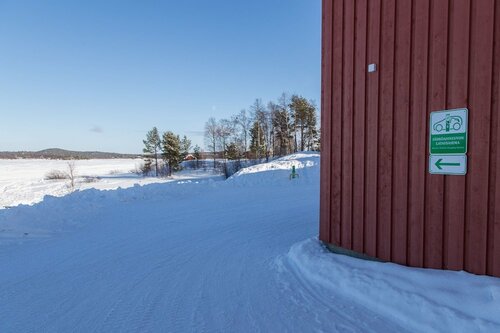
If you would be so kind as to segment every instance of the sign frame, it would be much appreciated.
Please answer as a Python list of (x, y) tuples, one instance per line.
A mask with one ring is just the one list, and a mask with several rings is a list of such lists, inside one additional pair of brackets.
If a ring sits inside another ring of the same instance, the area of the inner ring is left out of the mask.
[[(430, 174), (443, 175), (467, 175), (467, 154), (453, 154), (455, 155), (447, 154), (433, 154), (429, 156), (429, 164), (428, 171)], [(463, 169), (457, 170), (453, 168), (450, 169), (450, 167), (458, 167), (455, 165), (459, 159), (463, 159), (463, 166), (457, 165)], [(433, 167), (436, 166), (436, 168)]]
[[(467, 154), (468, 146), (468, 116), (469, 112), (468, 108), (458, 108), (454, 109), (444, 110), (430, 112), (429, 121), (429, 155), (454, 155)], [(438, 151), (433, 151), (433, 147), (432, 145), (433, 139), (433, 135), (441, 135), (439, 134), (433, 134), (433, 125), (435, 126), (444, 120), (441, 120), (433, 123), (433, 117), (440, 115), (444, 113), (452, 115), (450, 117), (453, 121), (453, 118), (462, 118), (452, 114), (458, 112), (462, 113), (465, 112), (465, 118), (463, 121), (464, 132), (456, 133), (451, 133), (451, 135), (456, 134), (460, 134), (465, 133), (465, 147), (464, 151), (444, 151), (446, 152)]]

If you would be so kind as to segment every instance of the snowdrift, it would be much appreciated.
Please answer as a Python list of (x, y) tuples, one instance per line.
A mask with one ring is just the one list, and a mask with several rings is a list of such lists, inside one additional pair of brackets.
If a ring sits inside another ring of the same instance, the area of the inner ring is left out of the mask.
[(486, 276), (477, 276), (464, 272), (459, 272), (411, 268), (390, 263), (371, 262), (342, 255), (332, 254), (314, 238), (293, 245), (287, 255), (279, 260), (279, 265), (288, 264), (292, 270), (314, 284), (319, 285), (333, 293), (340, 295), (360, 303), (376, 312), (383, 317), (390, 318), (412, 332), (500, 332), (500, 279)]

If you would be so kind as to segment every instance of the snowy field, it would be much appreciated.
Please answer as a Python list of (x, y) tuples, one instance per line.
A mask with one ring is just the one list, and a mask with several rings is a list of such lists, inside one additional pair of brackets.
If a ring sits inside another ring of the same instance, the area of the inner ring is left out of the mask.
[[(72, 190), (68, 180), (49, 180), (45, 179), (48, 174), (53, 171), (68, 172), (68, 161), (62, 160), (45, 160), (41, 159), (35, 160), (28, 159), (6, 160), (0, 159), (0, 209), (21, 204), (31, 204), (41, 201), (45, 195), (58, 196), (68, 195)], [(149, 177), (145, 178), (134, 173), (139, 167), (142, 161), (141, 159), (95, 159), (91, 160), (78, 160), (74, 162), (76, 181), (74, 190), (83, 190), (92, 188), (107, 190), (132, 187), (136, 184), (143, 185), (153, 183), (172, 181), (170, 179)], [(209, 176), (205, 171), (187, 172), (188, 178)], [(186, 177), (186, 172), (175, 175), (175, 179), (182, 179)]]
[[(330, 253), (317, 241), (319, 198), (319, 156), (315, 154), (296, 154), (265, 164), (247, 168), (226, 181), (208, 176), (183, 174), (182, 178), (165, 183), (134, 186), (113, 190), (86, 189), (60, 197), (47, 196), (39, 203), (0, 210), (0, 332), (500, 332), (500, 279), (455, 272), (408, 268), (388, 263), (369, 262)], [(293, 164), (301, 177), (290, 181), (288, 176)], [(3, 202), (20, 202), (7, 198), (16, 191), (1, 192)], [(9, 177), (2, 175), (2, 185), (9, 182)], [(35, 176), (26, 180), (26, 184), (36, 182)], [(115, 167), (106, 166), (100, 170), (107, 172)], [(132, 165), (121, 168), (128, 172)]]

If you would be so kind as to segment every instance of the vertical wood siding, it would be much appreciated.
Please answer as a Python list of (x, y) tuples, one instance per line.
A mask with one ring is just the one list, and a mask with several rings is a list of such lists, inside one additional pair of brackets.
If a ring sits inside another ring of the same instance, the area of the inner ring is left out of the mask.
[[(355, 251), (360, 252), (364, 252), (364, 214), (365, 210), (364, 206), (365, 202), (364, 198), (365, 184), (365, 158), (361, 152), (365, 152), (365, 141), (366, 133), (365, 129), (366, 109), (366, 70), (365, 70), (367, 46), (366, 40), (367, 36), (367, 0), (360, 0), (355, 3), (355, 32), (358, 37), (355, 41), (354, 52), (354, 96), (360, 96), (360, 98), (354, 98), (353, 103), (354, 121), (353, 132), (353, 176), (352, 225), (352, 246)], [(356, 124), (364, 124), (361, 126), (356, 126)]]
[[(466, 270), (474, 273), (500, 276), (500, 4), (500, 0), (323, 0), (322, 59), (322, 141), (320, 223), (320, 240), (372, 256), (410, 266)], [(429, 112), (463, 107), (469, 108), (468, 172), (466, 176), (429, 175), (428, 170)], [(368, 74), (367, 67), (372, 63), (377, 65), (377, 71)]]
[[(332, 102), (332, 9), (332, 1), (324, 1), (322, 5), (322, 81), (321, 104), (321, 128), (331, 128)], [(332, 173), (329, 172), (322, 175), (320, 189), (321, 194), (320, 201), (320, 223), (319, 237), (327, 242), (331, 242), (330, 233), (331, 203), (331, 177)], [(331, 170), (332, 142), (332, 133), (330, 131), (322, 134), (322, 149), (321, 170)]]

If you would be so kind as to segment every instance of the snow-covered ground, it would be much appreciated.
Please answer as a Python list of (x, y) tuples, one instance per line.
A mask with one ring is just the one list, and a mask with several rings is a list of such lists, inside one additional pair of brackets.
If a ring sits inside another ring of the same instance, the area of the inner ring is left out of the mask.
[(69, 180), (48, 180), (44, 178), (52, 171), (68, 172), (70, 161), (60, 160), (27, 159), (7, 160), (0, 159), (0, 209), (21, 204), (31, 204), (41, 201), (45, 195), (58, 196), (66, 195), (75, 190), (83, 190), (92, 188), (107, 190), (132, 187), (136, 184), (142, 185), (161, 182), (167, 182), (177, 179), (206, 177), (213, 175), (202, 170), (178, 173), (172, 178), (143, 177), (134, 173), (142, 163), (142, 159), (105, 159), (81, 160), (73, 161), (76, 181), (74, 190), (69, 186)]
[[(94, 189), (78, 191), (62, 197), (48, 197), (33, 206), (21, 206), (0, 210), (0, 332), (341, 332), (500, 332), (500, 279), (463, 273), (409, 268), (387, 263), (369, 262), (330, 253), (318, 242), (319, 158), (318, 154), (295, 154), (270, 163), (244, 169), (225, 182), (210, 178), (191, 178), (185, 175), (183, 180), (105, 191)], [(296, 165), (300, 178), (289, 180), (290, 168)]]

